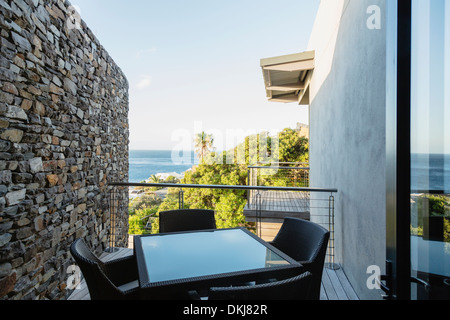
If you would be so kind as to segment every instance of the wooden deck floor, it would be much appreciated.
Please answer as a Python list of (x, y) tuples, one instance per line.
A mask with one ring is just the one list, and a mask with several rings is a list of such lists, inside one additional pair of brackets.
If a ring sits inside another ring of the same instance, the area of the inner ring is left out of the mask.
[(272, 241), (279, 231), (285, 217), (293, 217), (308, 220), (310, 220), (309, 194), (305, 192), (265, 191), (252, 191), (250, 195), (250, 200), (246, 205), (243, 211), (246, 221), (256, 223), (258, 227), (258, 234), (264, 241)]
[(305, 192), (300, 192), (282, 191), (284, 192), (276, 191), (260, 191), (257, 193), (253, 191), (250, 197), (251, 199), (245, 209), (250, 211), (255, 210), (256, 206), (260, 205), (262, 211), (279, 212), (309, 212), (310, 208), (309, 193)]
[[(325, 268), (323, 272), (321, 294), (321, 300), (359, 300), (347, 278), (342, 268), (335, 270)], [(68, 300), (90, 300), (89, 292), (86, 284), (84, 280), (81, 281), (80, 288), (75, 290), (69, 298)], [(113, 253), (105, 253), (100, 257), (102, 261), (108, 261), (133, 254), (132, 249), (126, 248), (122, 248)]]

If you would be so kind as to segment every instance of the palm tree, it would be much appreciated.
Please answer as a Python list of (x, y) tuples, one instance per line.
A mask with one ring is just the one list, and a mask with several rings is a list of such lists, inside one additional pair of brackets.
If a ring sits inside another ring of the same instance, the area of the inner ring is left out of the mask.
[(149, 179), (149, 182), (152, 183), (160, 183), (161, 181), (161, 179), (157, 176), (153, 174)]
[(203, 132), (196, 135), (195, 138), (195, 143), (194, 147), (199, 159), (203, 162), (204, 157), (205, 157), (214, 150), (213, 146), (214, 140), (213, 136), (210, 134), (206, 134), (203, 130)]
[[(162, 181), (157, 175), (153, 174), (148, 180), (150, 183), (157, 184), (161, 183)], [(160, 187), (151, 187), (149, 188), (151, 192), (156, 191), (162, 188)]]

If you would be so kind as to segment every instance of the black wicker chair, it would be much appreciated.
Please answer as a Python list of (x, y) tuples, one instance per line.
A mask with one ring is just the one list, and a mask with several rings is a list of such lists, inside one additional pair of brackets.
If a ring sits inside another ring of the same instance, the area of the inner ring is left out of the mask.
[(315, 300), (320, 300), (321, 283), (324, 267), (324, 263), (330, 235), (329, 231), (319, 225), (312, 222), (296, 218), (285, 218), (284, 222), (279, 232), (271, 244), (304, 266), (304, 271), (308, 271), (313, 274), (311, 286), (311, 298)]
[(312, 279), (311, 273), (306, 272), (298, 276), (284, 280), (277, 281), (254, 285), (230, 287), (214, 287), (209, 289), (208, 300), (287, 300), (310, 300), (310, 290)]
[(117, 300), (138, 299), (139, 295), (138, 270), (135, 257), (131, 256), (118, 259), (104, 263), (93, 254), (82, 239), (78, 239), (72, 243), (70, 249), (71, 253), (80, 268), (85, 279), (90, 293), (91, 300)]
[(178, 232), (189, 231), (201, 230), (216, 229), (216, 224), (214, 212), (213, 210), (194, 209), (183, 209), (181, 210), (165, 211), (159, 213), (159, 227), (160, 233)]

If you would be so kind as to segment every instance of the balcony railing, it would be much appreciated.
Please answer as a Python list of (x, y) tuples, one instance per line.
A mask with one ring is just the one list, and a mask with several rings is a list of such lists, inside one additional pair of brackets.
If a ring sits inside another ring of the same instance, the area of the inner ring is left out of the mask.
[(277, 163), (258, 163), (258, 165), (248, 167), (248, 184), (252, 186), (278, 186), (301, 187), (309, 187), (309, 173), (310, 169), (308, 163), (275, 162)]
[[(334, 189), (326, 189), (299, 187), (253, 186), (203, 185), (161, 183), (110, 183), (111, 189), (111, 228), (109, 232), (110, 248), (127, 247), (128, 237), (128, 226), (127, 215), (123, 215), (124, 204), (129, 202), (129, 188), (162, 188), (168, 191), (165, 197), (169, 205), (159, 211), (188, 208), (211, 209), (215, 210), (218, 227), (245, 227), (262, 238), (262, 229), (265, 222), (267, 211), (273, 209), (272, 213), (278, 214), (282, 213), (284, 217), (290, 216), (299, 217), (298, 212), (288, 209), (302, 207), (301, 218), (314, 221), (330, 231), (330, 240), (327, 255), (326, 267), (333, 269), (337, 267), (334, 260), (334, 195), (338, 191)], [(244, 199), (244, 203), (238, 208), (231, 208), (220, 203), (220, 196), (234, 194), (240, 199)], [(157, 233), (159, 222), (157, 212), (145, 217), (148, 233)], [(208, 208), (199, 208), (197, 203), (189, 200), (197, 196), (211, 197)], [(321, 196), (314, 197), (316, 202), (311, 206), (311, 200), (304, 195), (313, 193)], [(201, 194), (201, 190), (216, 190), (215, 193)], [(298, 201), (304, 199), (303, 205)], [(248, 211), (244, 217), (244, 210)], [(254, 216), (248, 213), (254, 212)], [(189, 197), (184, 196), (189, 193)]]
[[(248, 167), (248, 184), (251, 186), (267, 186), (286, 187), (305, 188), (309, 188), (309, 168), (307, 163), (300, 163), (278, 162), (276, 163), (259, 163), (260, 165)], [(309, 219), (310, 211), (310, 192), (304, 191), (293, 192), (286, 189), (285, 192), (277, 192), (252, 189), (248, 193), (248, 197), (247, 210), (254, 210), (258, 205), (263, 210), (270, 212), (291, 212), (302, 213), (302, 218)]]

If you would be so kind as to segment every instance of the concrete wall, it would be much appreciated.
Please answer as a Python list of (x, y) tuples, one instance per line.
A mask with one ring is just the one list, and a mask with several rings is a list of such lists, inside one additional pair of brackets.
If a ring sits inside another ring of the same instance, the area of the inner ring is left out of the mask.
[[(336, 259), (343, 267), (357, 294), (363, 299), (379, 299), (381, 294), (380, 290), (368, 290), (366, 283), (368, 276), (366, 272), (369, 265), (378, 265), (384, 271), (385, 259), (385, 88), (386, 83), (385, 68), (386, 31), (384, 26), (385, 16), (385, 0), (322, 0), (312, 34), (308, 50), (316, 50), (316, 64), (310, 88), (311, 99), (310, 112), (310, 148), (311, 186), (322, 188), (337, 188), (335, 217)], [(376, 5), (380, 8), (381, 18), (381, 29), (368, 29), (367, 20), (372, 16), (366, 12), (370, 5)]]
[(0, 299), (58, 299), (66, 297), (70, 292), (67, 287), (67, 268), (74, 263), (69, 250), (70, 244), (77, 238), (82, 237), (98, 253), (108, 246), (108, 231), (110, 227), (109, 194), (108, 181), (128, 181), (128, 83), (125, 76), (85, 24), (74, 16), (69, 2), (61, 0), (0, 0), (1, 51), (0, 56)]

